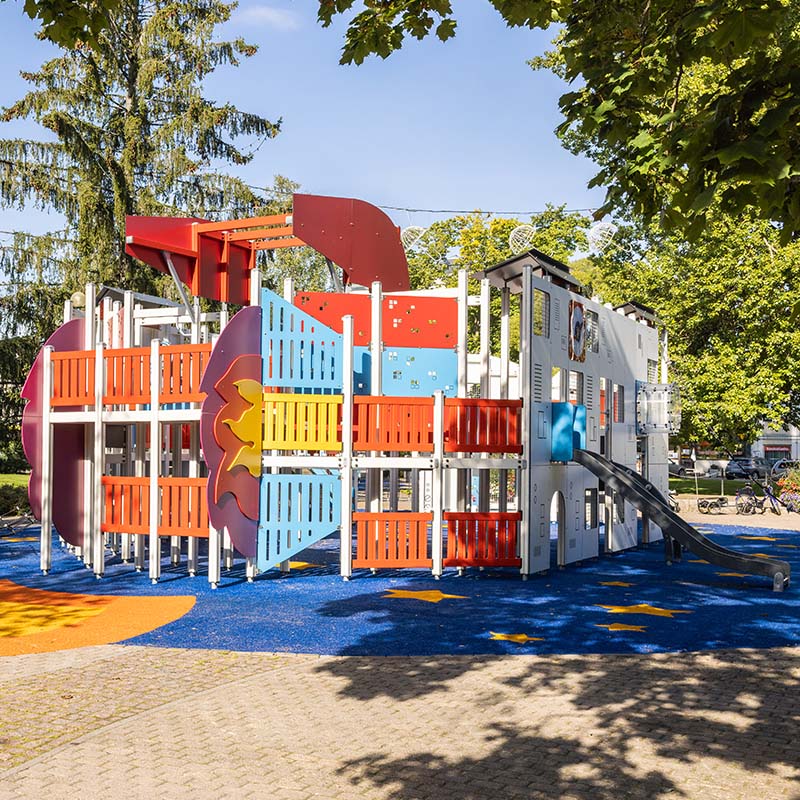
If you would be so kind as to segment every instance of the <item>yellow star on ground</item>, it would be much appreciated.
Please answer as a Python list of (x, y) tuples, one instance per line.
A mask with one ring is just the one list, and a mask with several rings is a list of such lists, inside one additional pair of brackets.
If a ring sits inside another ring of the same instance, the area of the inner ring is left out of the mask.
[[(319, 568), (325, 565), (313, 563), (301, 561), (290, 561), (289, 564), (290, 569), (297, 570), (302, 570), (312, 568)], [(274, 566), (279, 566), (279, 563)]]
[(706, 560), (702, 559), (695, 559), (693, 560), (689, 560), (688, 563), (705, 564), (710, 563)]
[(540, 637), (531, 637), (526, 634), (522, 633), (513, 634), (490, 632), (490, 639), (495, 640), (510, 641), (518, 643), (524, 643), (532, 641), (543, 641), (544, 639)]
[(739, 535), (736, 537), (744, 540), (763, 541), (777, 541), (776, 537), (767, 536), (749, 535)]
[(769, 554), (763, 553), (755, 553), (751, 555), (753, 555), (757, 557), (770, 559), (768, 558), (773, 558), (773, 556)]
[(469, 599), (465, 596), (462, 596), (442, 593), (440, 590), (429, 590), (413, 591), (407, 590), (389, 589), (387, 594), (382, 596), (385, 598), (396, 599), (413, 599), (433, 603), (437, 603), (445, 599)]
[(777, 547), (785, 548), (798, 549), (798, 545), (790, 544), (778, 544)]
[(618, 581), (607, 581), (605, 582), (600, 582), (600, 585), (605, 586), (630, 587), (634, 585), (634, 584), (628, 582)]
[(746, 577), (746, 574), (734, 572), (717, 572), (716, 575), (723, 577)]
[(604, 605), (598, 605), (611, 613), (630, 614), (641, 614), (666, 617), (671, 617), (675, 614), (688, 614), (693, 612), (686, 610), (663, 609), (647, 604), (639, 604), (628, 606)]
[(596, 627), (606, 628), (610, 631), (624, 631), (645, 632), (647, 626), (630, 625), (619, 623), (615, 623), (611, 624), (597, 624)]
[(37, 542), (41, 539), (38, 536), (34, 537), (29, 536), (27, 537), (4, 537), (0, 541), (13, 543), (28, 542)]

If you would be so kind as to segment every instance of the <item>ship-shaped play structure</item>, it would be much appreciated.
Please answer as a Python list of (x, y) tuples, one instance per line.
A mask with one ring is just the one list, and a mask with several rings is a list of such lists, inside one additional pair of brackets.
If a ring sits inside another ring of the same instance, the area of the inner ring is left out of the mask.
[[(339, 533), (341, 574), (348, 579), (356, 569), (429, 569), (437, 577), (447, 568), (506, 567), (527, 575), (635, 546), (644, 543), (665, 539), (670, 560), (684, 548), (719, 566), (772, 579), (776, 591), (789, 584), (788, 563), (740, 554), (711, 542), (670, 510), (662, 495), (667, 486), (667, 437), (675, 422), (675, 388), (666, 381), (666, 331), (650, 310), (632, 303), (615, 309), (587, 296), (567, 267), (533, 248), (477, 274), (479, 296), (469, 296), (467, 273), (459, 273), (457, 288), (409, 292), (408, 269), (398, 230), (378, 208), (358, 200), (295, 194), (293, 214), (220, 222), (188, 218), (128, 218), (127, 251), (175, 278), (182, 303), (88, 285), (83, 312), (67, 303), (64, 324), (47, 340), (26, 382), (23, 442), (32, 470), (29, 493), (34, 514), (42, 521), (41, 569), (51, 569), (51, 527), (99, 577), (112, 553), (159, 580), (164, 556), (197, 573), (203, 552), (212, 585), (237, 556), (245, 558), (248, 578), (278, 566), (288, 571), (292, 557), (323, 538)], [(281, 295), (261, 286), (258, 252), (305, 245), (329, 259), (333, 291), (307, 293), (286, 282)], [(220, 301), (220, 312), (201, 312), (200, 297)], [(467, 349), (473, 324), (479, 345), (474, 355)], [(512, 342), (512, 319), (519, 316), (519, 340)], [(228, 304), (243, 307), (228, 320)]]

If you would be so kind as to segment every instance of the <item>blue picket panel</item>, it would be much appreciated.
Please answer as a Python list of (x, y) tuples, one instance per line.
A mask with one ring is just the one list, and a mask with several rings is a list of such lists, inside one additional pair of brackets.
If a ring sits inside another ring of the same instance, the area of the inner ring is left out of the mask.
[(341, 516), (341, 483), (339, 475), (278, 475), (266, 474), (261, 477), (261, 496), (257, 562), (258, 568), (263, 571), (273, 567), (334, 532), (339, 527)]
[(340, 392), (342, 387), (342, 369), (343, 337), (311, 316), (265, 288), (262, 292), (262, 340), (263, 384), (268, 387), (292, 388), (296, 391), (307, 390)]

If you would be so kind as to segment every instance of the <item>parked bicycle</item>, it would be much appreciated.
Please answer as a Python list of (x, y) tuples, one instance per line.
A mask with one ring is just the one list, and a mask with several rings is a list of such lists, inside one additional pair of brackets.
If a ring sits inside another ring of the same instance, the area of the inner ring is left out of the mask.
[(780, 516), (783, 503), (774, 493), (770, 481), (766, 480), (762, 483), (757, 483), (765, 494), (760, 497), (756, 495), (751, 483), (747, 483), (737, 491), (735, 501), (737, 513), (748, 515), (757, 513), (764, 514), (767, 510)]

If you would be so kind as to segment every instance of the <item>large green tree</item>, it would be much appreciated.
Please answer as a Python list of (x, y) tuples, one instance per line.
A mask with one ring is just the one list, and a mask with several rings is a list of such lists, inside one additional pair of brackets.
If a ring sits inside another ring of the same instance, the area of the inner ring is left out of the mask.
[[(50, 135), (44, 140), (0, 139), (0, 208), (33, 208), (52, 213), (59, 230), (43, 235), (8, 232), (0, 235), (0, 340), (14, 340), (21, 364), (28, 360), (58, 321), (62, 300), (87, 280), (143, 291), (154, 291), (160, 280), (157, 272), (124, 254), (124, 218), (129, 214), (232, 217), (272, 211), (273, 193), (258, 191), (224, 171), (225, 164), (246, 165), (258, 143), (277, 134), (280, 123), (204, 97), (203, 82), (218, 66), (238, 64), (257, 50), (243, 40), (215, 41), (214, 30), (229, 18), (235, 4), (212, 0), (120, 0), (91, 45), (82, 44), (45, 63), (38, 71), (22, 74), (32, 87), (19, 101), (0, 112), (2, 121), (34, 120)], [(19, 376), (12, 360), (0, 353), (0, 403), (18, 408)], [(248, 148), (236, 145), (241, 138)]]
[(679, 383), (684, 397), (683, 440), (703, 440), (733, 449), (758, 439), (764, 421), (776, 427), (800, 423), (800, 359), (800, 331), (796, 311), (799, 299), (796, 277), (800, 270), (800, 243), (781, 244), (778, 230), (751, 211), (734, 217), (713, 211), (697, 241), (690, 243), (677, 234), (666, 234), (655, 226), (623, 225), (612, 247), (604, 254), (576, 265), (573, 271), (605, 299), (617, 305), (632, 299), (654, 308), (665, 323), (670, 336), (671, 379)]
[[(654, 0), (648, 2), (578, 3), (567, 0), (489, 0), (509, 25), (544, 29), (555, 23), (560, 26), (556, 54), (536, 63), (552, 67), (575, 88), (562, 96), (560, 103), (565, 119), (559, 131), (573, 147), (596, 158), (601, 168), (593, 182), (607, 188), (607, 201), (600, 213), (623, 208), (696, 237), (712, 204), (735, 215), (752, 206), (764, 218), (779, 222), (785, 241), (800, 233), (800, 33), (797, 4), (787, 0)], [(341, 62), (360, 63), (371, 53), (385, 57), (402, 46), (405, 35), (421, 39), (433, 32), (444, 41), (456, 33), (451, 0), (366, 0), (363, 9), (350, 20)], [(354, 7), (354, 0), (319, 0), (319, 18), (323, 25)]]

